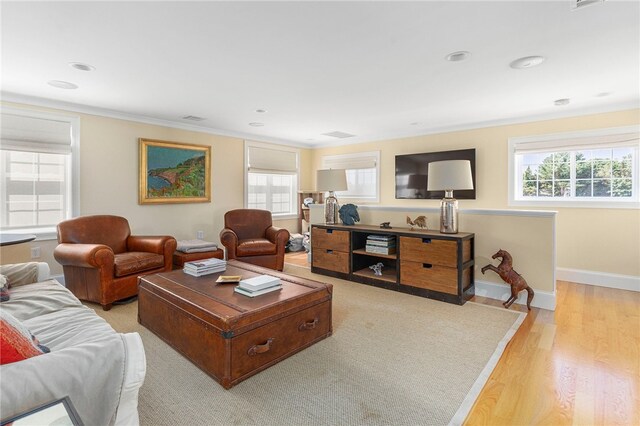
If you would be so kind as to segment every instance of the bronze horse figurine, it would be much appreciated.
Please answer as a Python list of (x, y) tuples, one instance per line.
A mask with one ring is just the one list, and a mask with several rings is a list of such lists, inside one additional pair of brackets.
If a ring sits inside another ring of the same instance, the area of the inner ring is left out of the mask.
[(511, 297), (502, 304), (508, 309), (518, 297), (518, 293), (523, 290), (526, 290), (528, 294), (527, 301), (527, 308), (531, 310), (530, 304), (534, 296), (534, 292), (532, 288), (530, 288), (525, 279), (512, 268), (512, 256), (506, 251), (501, 249), (491, 257), (494, 259), (501, 258), (501, 262), (498, 267), (488, 264), (481, 269), (483, 275), (487, 269), (494, 271), (500, 276), (500, 278), (511, 286)]

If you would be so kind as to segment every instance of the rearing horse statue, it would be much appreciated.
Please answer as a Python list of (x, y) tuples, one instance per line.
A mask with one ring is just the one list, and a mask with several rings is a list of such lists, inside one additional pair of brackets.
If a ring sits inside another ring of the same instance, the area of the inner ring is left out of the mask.
[(501, 249), (491, 257), (494, 259), (501, 258), (501, 262), (498, 267), (488, 264), (481, 269), (483, 275), (487, 269), (494, 271), (501, 277), (501, 279), (511, 285), (511, 297), (502, 304), (508, 309), (518, 297), (518, 293), (523, 290), (526, 290), (528, 294), (527, 301), (527, 308), (531, 310), (530, 304), (534, 296), (534, 292), (532, 288), (529, 287), (525, 279), (512, 268), (512, 256), (506, 251)]

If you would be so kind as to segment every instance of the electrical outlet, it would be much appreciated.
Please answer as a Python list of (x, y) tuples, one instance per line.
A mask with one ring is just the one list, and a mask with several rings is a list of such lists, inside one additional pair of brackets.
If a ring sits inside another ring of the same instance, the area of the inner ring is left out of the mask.
[(203, 239), (204, 237), (204, 231), (197, 231), (196, 236), (197, 239)]
[(39, 247), (32, 247), (31, 250), (31, 259), (36, 259), (41, 257), (41, 248)]

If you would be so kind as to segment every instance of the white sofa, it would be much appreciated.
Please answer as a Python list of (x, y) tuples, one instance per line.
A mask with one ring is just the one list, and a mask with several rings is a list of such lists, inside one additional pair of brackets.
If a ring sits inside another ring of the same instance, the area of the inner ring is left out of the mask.
[[(57, 281), (49, 278), (49, 268), (47, 263), (34, 263), (0, 266), (0, 273), (7, 275), (12, 286), (10, 290), (10, 300), (0, 303), (0, 307), (21, 321), (40, 342), (49, 348), (51, 352), (20, 361), (0, 366), (0, 410), (3, 420), (51, 401), (68, 396), (85, 425), (139, 425), (138, 410), (138, 392), (143, 383), (146, 371), (146, 362), (142, 341), (138, 333), (118, 333), (91, 309), (81, 304), (75, 296)], [(37, 268), (37, 278), (28, 283), (24, 282), (25, 272), (28, 268)]]

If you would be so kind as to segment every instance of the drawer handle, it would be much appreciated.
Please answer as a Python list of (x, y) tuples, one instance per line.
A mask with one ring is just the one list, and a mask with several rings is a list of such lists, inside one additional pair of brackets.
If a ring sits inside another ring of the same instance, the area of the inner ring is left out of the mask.
[(423, 268), (428, 269), (432, 268), (433, 265), (432, 264), (424, 263), (423, 264)]
[(333, 233), (333, 229), (327, 229), (326, 232), (327, 234), (331, 234)]
[(264, 344), (252, 346), (247, 352), (249, 356), (254, 356), (257, 354), (261, 354), (266, 352), (270, 350), (271, 345), (274, 340), (274, 338), (269, 338)]
[(327, 249), (326, 252), (328, 254), (333, 254), (333, 250)]
[(422, 242), (426, 244), (430, 244), (432, 242), (431, 238), (422, 238)]
[(319, 320), (320, 319), (316, 318), (312, 321), (305, 322), (299, 325), (298, 330), (301, 331), (311, 330), (315, 328), (319, 321)]

